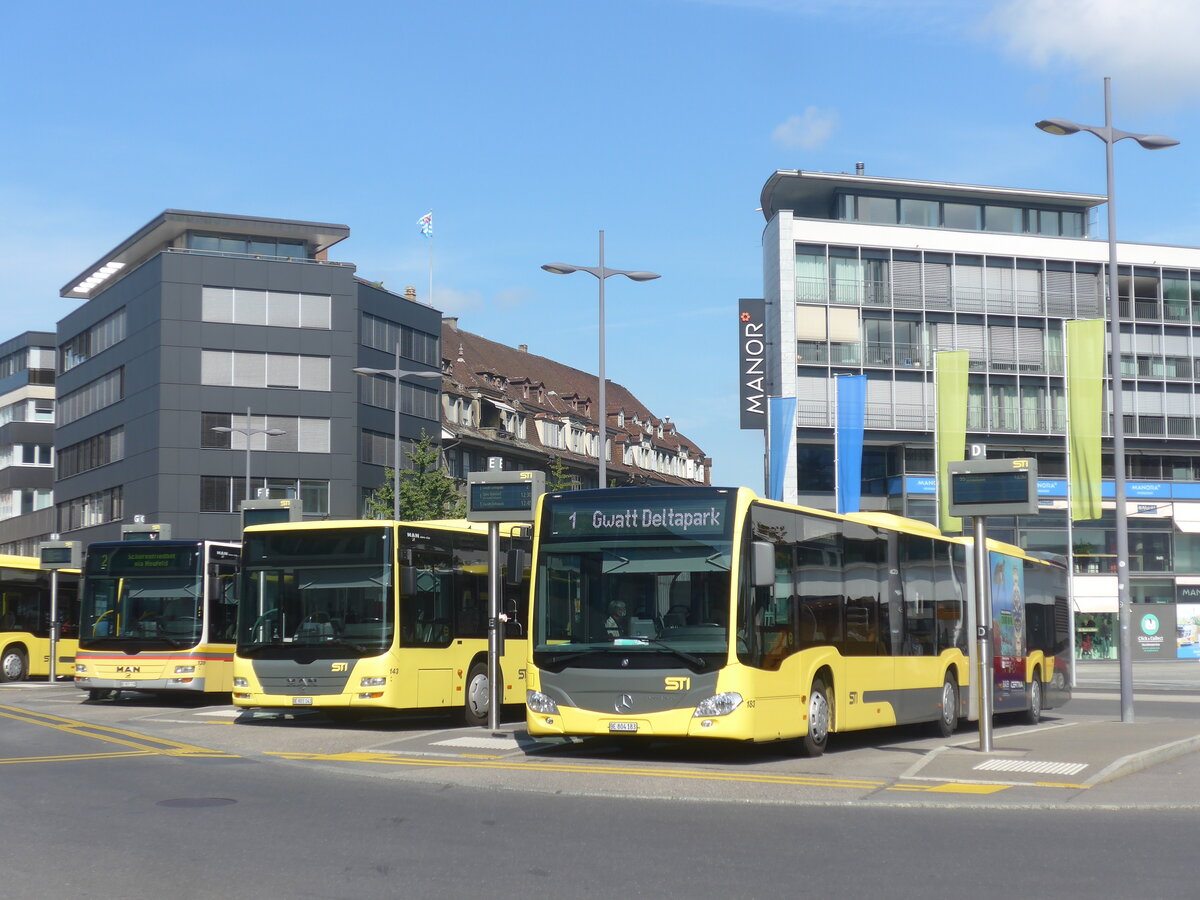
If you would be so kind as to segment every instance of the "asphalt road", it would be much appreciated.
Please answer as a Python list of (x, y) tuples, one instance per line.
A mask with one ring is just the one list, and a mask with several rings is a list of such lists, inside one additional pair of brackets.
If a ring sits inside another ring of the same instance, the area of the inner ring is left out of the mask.
[[(1194, 834), (1200, 754), (1187, 754), (1118, 781), (1089, 788), (1047, 782), (1015, 787), (910, 777), (945, 744), (916, 728), (843, 735), (821, 760), (798, 760), (782, 748), (631, 747), (600, 741), (541, 749), (522, 739), (519, 721), (508, 721), (504, 737), (457, 728), (436, 717), (397, 717), (347, 728), (318, 717), (241, 716), (226, 705), (204, 706), (134, 694), (118, 703), (88, 703), (68, 684), (0, 687), (0, 895), (7, 898), (272, 898), (685, 896), (703, 898), (803, 896), (976, 897), (1194, 897)], [(1195, 709), (1200, 667), (1135, 667), (1136, 714), (1149, 732), (1194, 733), (1178, 713)], [(1076, 700), (1044, 726), (1082, 734), (1120, 713), (1116, 665), (1081, 666)], [(1021, 746), (1046, 732), (1002, 722), (997, 744)], [(1088, 702), (1106, 706), (1100, 715), (1080, 710)]]

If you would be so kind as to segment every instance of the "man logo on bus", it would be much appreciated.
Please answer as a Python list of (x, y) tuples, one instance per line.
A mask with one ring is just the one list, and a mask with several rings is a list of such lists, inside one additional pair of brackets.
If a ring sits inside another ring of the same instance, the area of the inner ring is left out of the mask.
[(1160, 625), (1158, 618), (1152, 614), (1145, 614), (1141, 621), (1141, 627), (1144, 634), (1149, 635), (1154, 635), (1158, 632)]
[(690, 690), (690, 677), (676, 677), (673, 676), (665, 678), (665, 691), (683, 691)]
[(331, 664), (331, 672), (344, 672), (348, 670), (348, 663), (344, 662), (335, 662)]

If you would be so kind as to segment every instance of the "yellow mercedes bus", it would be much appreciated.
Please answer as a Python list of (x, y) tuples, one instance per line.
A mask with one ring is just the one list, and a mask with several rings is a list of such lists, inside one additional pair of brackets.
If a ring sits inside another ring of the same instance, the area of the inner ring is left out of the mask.
[(75, 662), (75, 684), (93, 700), (128, 690), (161, 692), (224, 693), (231, 692), (239, 558), (238, 543), (200, 540), (93, 542), (86, 549), (81, 606), (79, 650)]
[[(239, 614), (233, 700), (238, 707), (276, 709), (319, 709), (333, 717), (349, 718), (371, 710), (444, 710), (457, 712), (466, 724), (486, 724), (491, 697), (487, 663), (488, 607), (488, 526), (459, 520), (405, 522), (359, 520), (258, 525), (244, 529), (242, 599)], [(528, 584), (529, 526), (499, 525), (506, 568), (501, 609), (510, 613), (504, 651), (500, 661), (504, 704), (524, 701), (523, 675), (526, 645), (516, 615)]]
[[(38, 558), (7, 555), (0, 555), (0, 682), (22, 681), (32, 676), (48, 677), (50, 670), (50, 607), (51, 603), (50, 572), (41, 569)], [(60, 627), (57, 654), (56, 675), (69, 675), (76, 656), (79, 607), (77, 588), (79, 574), (72, 570), (59, 570), (57, 608)]]
[[(882, 513), (835, 514), (761, 499), (746, 488), (624, 488), (546, 494), (540, 502), (536, 521), (529, 633), (527, 724), (531, 735), (614, 735), (766, 741), (795, 739), (809, 756), (823, 753), (830, 733), (927, 721), (948, 736), (963, 718), (979, 717), (971, 686), (977, 648), (970, 540), (943, 537), (934, 526)], [(994, 658), (994, 709), (1038, 720), (1044, 709), (1066, 702), (1070, 686), (1065, 571), (1061, 565), (1027, 555), (1017, 547), (993, 542), (989, 549), (989, 597)]]

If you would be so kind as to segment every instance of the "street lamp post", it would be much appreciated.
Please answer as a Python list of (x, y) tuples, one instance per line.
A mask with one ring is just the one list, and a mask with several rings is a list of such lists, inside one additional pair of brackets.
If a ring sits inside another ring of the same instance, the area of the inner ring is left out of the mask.
[(562, 263), (551, 263), (540, 266), (546, 271), (555, 274), (570, 274), (580, 271), (589, 273), (599, 280), (599, 318), (598, 377), (599, 381), (598, 400), (599, 442), (598, 453), (598, 475), (600, 488), (607, 488), (607, 430), (605, 362), (605, 280), (612, 275), (623, 275), (636, 282), (650, 281), (659, 278), (659, 274), (646, 271), (611, 269), (604, 266), (604, 230), (599, 230), (599, 265), (594, 267), (578, 266)]
[(1084, 131), (1104, 141), (1106, 148), (1106, 182), (1107, 190), (1109, 329), (1111, 350), (1110, 371), (1113, 421), (1112, 425), (1117, 571), (1121, 722), (1133, 723), (1131, 612), (1128, 534), (1126, 515), (1126, 487), (1123, 404), (1120, 344), (1120, 308), (1119, 304), (1113, 154), (1113, 145), (1120, 140), (1132, 139), (1145, 149), (1161, 149), (1178, 145), (1178, 140), (1161, 135), (1129, 133), (1112, 127), (1110, 78), (1104, 77), (1105, 123), (1103, 127), (1090, 126), (1063, 119), (1048, 119), (1037, 122), (1035, 127), (1054, 135), (1069, 135)]
[(393, 480), (393, 520), (400, 520), (400, 476), (401, 449), (400, 442), (400, 381), (406, 377), (431, 378), (441, 379), (441, 372), (421, 371), (401, 368), (401, 345), (398, 338), (395, 348), (395, 368), (390, 370), (379, 369), (370, 367), (357, 367), (353, 369), (354, 373), (364, 376), (386, 376), (392, 379), (395, 385), (394, 398), (394, 429)]
[(215, 426), (211, 428), (212, 431), (226, 433), (239, 433), (245, 435), (246, 441), (245, 501), (253, 499), (251, 487), (251, 447), (253, 435), (261, 434), (267, 436), (278, 436), (286, 434), (286, 431), (279, 429), (263, 429), (251, 427), (251, 410), (248, 406), (246, 414), (246, 427), (241, 428), (224, 426)]

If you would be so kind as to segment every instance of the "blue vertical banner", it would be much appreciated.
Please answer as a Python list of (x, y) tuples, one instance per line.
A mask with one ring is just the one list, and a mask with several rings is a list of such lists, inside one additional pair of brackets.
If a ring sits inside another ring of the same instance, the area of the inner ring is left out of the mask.
[(771, 397), (769, 401), (769, 499), (782, 500), (787, 462), (791, 445), (795, 440), (795, 417), (797, 402), (796, 397)]
[(836, 443), (837, 475), (837, 513), (856, 512), (860, 509), (863, 443), (864, 439), (866, 387), (867, 380), (865, 375), (845, 375), (836, 377), (837, 395), (837, 420)]

